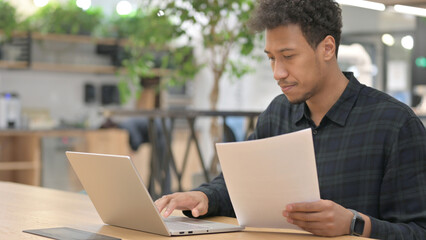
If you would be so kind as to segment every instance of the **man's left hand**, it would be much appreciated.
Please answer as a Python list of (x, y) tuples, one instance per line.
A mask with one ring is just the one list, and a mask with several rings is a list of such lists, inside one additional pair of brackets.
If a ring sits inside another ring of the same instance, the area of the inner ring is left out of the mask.
[(350, 233), (350, 226), (353, 215), (351, 211), (332, 201), (328, 200), (320, 200), (320, 201), (305, 203), (295, 203), (287, 205), (285, 210), (283, 212), (283, 216), (286, 217), (288, 222), (296, 225), (303, 229), (316, 235), (329, 237), (334, 236), (346, 235)]

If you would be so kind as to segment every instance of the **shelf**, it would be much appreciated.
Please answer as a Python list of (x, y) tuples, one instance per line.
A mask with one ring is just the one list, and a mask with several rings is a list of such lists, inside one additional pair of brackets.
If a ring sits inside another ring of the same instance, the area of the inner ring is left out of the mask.
[[(91, 36), (80, 35), (62, 34), (41, 33), (37, 32), (31, 32), (31, 38), (35, 40), (41, 40), (58, 41), (62, 42), (81, 43), (93, 44), (114, 45), (123, 45), (127, 44), (128, 40), (124, 39), (117, 40), (116, 38), (98, 38)], [(29, 32), (25, 32), (19, 31), (21, 32), (14, 32), (11, 37), (19, 37), (17, 38), (29, 37)], [(0, 30), (0, 35), (4, 34), (4, 30)]]
[[(29, 57), (27, 61), (0, 60), (0, 68), (5, 69), (24, 69), (42, 71), (60, 72), (81, 73), (108, 74), (125, 73), (126, 70), (122, 67), (119, 67), (112, 65), (70, 64), (66, 63), (42, 62), (38, 62), (31, 58), (32, 48), (31, 41), (37, 40), (42, 41), (50, 41), (81, 44), (99, 44), (103, 45), (116, 46), (118, 45), (123, 46), (129, 43), (129, 39), (102, 38), (98, 38), (90, 36), (78, 35), (54, 34), (47, 34), (35, 32), (14, 32), (12, 35), (13, 38), (25, 38), (28, 43), (24, 47), (24, 55)], [(153, 69), (153, 73), (157, 76), (161, 77), (170, 74), (171, 70), (165, 69)], [(1, 29), (0, 31), (0, 35), (4, 33)]]
[(114, 45), (125, 45), (128, 41), (124, 39), (120, 40), (118, 40), (114, 38), (98, 38), (90, 36), (78, 35), (55, 34), (34, 33), (31, 34), (32, 39), (37, 40), (41, 40), (58, 41), (63, 42), (78, 43), (93, 44)]
[(8, 61), (0, 60), (0, 68), (15, 69), (27, 69), (28, 67), (28, 62), (24, 61)]
[(28, 66), (28, 62), (22, 61), (8, 61), (0, 60), (0, 68), (7, 69), (27, 69), (41, 71), (61, 72), (82, 73), (106, 74), (115, 74), (118, 68), (117, 67), (105, 65), (106, 66), (98, 65), (84, 65), (64, 64), (48, 63), (36, 62), (32, 63), (30, 67)]
[(83, 65), (65, 64), (45, 63), (39, 62), (35, 62), (31, 65), (30, 69), (34, 70), (45, 71), (65, 72), (80, 73), (87, 73), (108, 74), (113, 74), (116, 72), (117, 68), (113, 66), (109, 66), (105, 65), (106, 66), (96, 65)]
[[(80, 73), (108, 74), (114, 74), (118, 72), (124, 73), (126, 69), (122, 68), (118, 68), (114, 66), (104, 65), (89, 65), (67, 64), (46, 63), (40, 62), (33, 62), (29, 68), (28, 63), (24, 61), (8, 61), (0, 60), (0, 68), (7, 69), (27, 69), (41, 71), (63, 72)], [(153, 69), (154, 74), (161, 77), (170, 74), (171, 70), (163, 69)]]
[(15, 162), (0, 162), (0, 171), (19, 170), (32, 170), (36, 168), (36, 163), (34, 162), (21, 162), (17, 161)]
[[(14, 32), (13, 32), (11, 36), (14, 37), (28, 37), (28, 32), (16, 31)], [(3, 35), (4, 33), (4, 31), (0, 29), (0, 35)]]

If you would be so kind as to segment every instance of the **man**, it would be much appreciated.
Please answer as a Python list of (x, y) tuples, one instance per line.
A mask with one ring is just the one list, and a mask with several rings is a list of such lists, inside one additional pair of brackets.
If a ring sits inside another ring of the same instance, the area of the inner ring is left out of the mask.
[[(291, 0), (286, 1), (268, 0), (260, 0), (251, 23), (255, 30), (266, 30), (266, 41), (265, 52), (270, 60), (275, 79), (284, 94), (275, 98), (269, 106), (259, 117), (255, 132), (249, 139), (259, 139), (296, 131), (305, 128), (312, 128), (321, 196), (322, 200), (315, 202), (290, 204), (282, 211), (283, 219), (300, 227), (316, 235), (327, 236), (336, 236), (350, 234), (383, 239), (426, 239), (426, 130), (417, 116), (406, 106), (386, 94), (360, 84), (351, 73), (342, 73), (338, 66), (337, 55), (341, 31), (341, 10), (333, 0)], [(157, 208), (167, 217), (174, 209), (189, 210), (183, 213), (195, 217), (216, 215), (235, 216), (222, 174), (211, 182), (203, 185), (191, 192), (168, 195), (156, 201)]]

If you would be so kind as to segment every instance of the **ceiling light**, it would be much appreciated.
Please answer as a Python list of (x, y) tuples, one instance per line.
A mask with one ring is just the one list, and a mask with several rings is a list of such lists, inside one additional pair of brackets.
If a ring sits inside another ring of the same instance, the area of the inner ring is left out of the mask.
[(116, 10), (119, 15), (127, 15), (131, 13), (133, 9), (131, 3), (129, 1), (123, 0), (119, 2), (118, 3), (116, 6)]
[(394, 5), (394, 10), (397, 12), (413, 15), (422, 16), (422, 17), (426, 17), (426, 9), (424, 8), (413, 7), (409, 6), (401, 5)]
[(395, 40), (393, 36), (389, 34), (383, 34), (381, 40), (382, 38), (382, 42), (386, 45), (389, 46), (393, 46), (395, 44)]
[(401, 40), (401, 44), (404, 48), (408, 50), (412, 50), (414, 46), (414, 40), (412, 36), (410, 35), (406, 35), (408, 36), (404, 36)]
[(336, 0), (336, 2), (342, 5), (346, 5), (364, 8), (370, 9), (372, 10), (383, 11), (387, 8), (386, 7), (384, 4), (380, 3), (362, 0)]
[(43, 7), (47, 5), (49, 1), (50, 0), (33, 0), (35, 6), (39, 7)]
[(76, 5), (80, 8), (85, 11), (88, 10), (91, 6), (91, 0), (77, 0), (76, 3)]

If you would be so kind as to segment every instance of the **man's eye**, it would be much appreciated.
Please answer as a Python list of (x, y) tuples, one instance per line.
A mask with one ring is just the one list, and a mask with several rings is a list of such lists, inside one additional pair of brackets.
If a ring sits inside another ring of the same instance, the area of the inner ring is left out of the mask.
[(271, 57), (269, 57), (267, 58), (271, 61), (275, 61), (275, 58)]
[(286, 59), (290, 59), (295, 55), (289, 55), (285, 56), (286, 55), (282, 56)]

